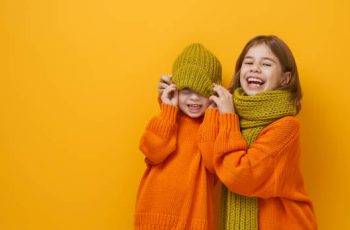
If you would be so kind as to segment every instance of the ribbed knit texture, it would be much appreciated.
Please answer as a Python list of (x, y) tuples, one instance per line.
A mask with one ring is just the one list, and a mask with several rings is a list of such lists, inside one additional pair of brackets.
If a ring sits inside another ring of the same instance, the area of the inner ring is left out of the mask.
[(199, 94), (203, 96), (208, 97), (212, 94), (213, 83), (221, 84), (221, 78), (222, 70), (221, 65), (219, 61), (216, 56), (202, 45), (203, 44), (195, 43), (186, 47), (183, 51), (177, 58), (174, 63), (173, 66), (172, 82), (176, 85), (178, 89), (182, 89), (187, 87), (191, 89)]
[[(234, 92), (233, 98), (237, 114), (239, 115), (241, 132), (249, 147), (254, 141), (255, 141), (262, 129), (274, 121), (282, 117), (296, 114), (296, 108), (294, 104), (290, 102), (290, 92), (283, 90), (278, 90), (268, 91), (252, 96), (245, 94), (242, 88), (237, 88)], [(229, 191), (225, 187), (223, 188), (221, 218), (222, 229), (233, 230), (258, 230), (258, 201), (256, 197), (248, 197), (233, 193)]]
[(206, 144), (216, 139), (216, 134), (210, 131), (218, 130), (217, 118), (218, 116), (217, 110), (211, 109), (207, 109), (204, 117), (193, 119), (178, 111), (177, 107), (165, 104), (161, 104), (161, 113), (153, 118), (148, 124), (140, 142), (140, 149), (145, 156), (145, 160), (147, 164), (146, 170), (141, 180), (137, 196), (134, 227), (138, 230), (213, 230), (217, 229), (220, 209), (220, 202), (221, 184), (214, 173), (207, 171), (213, 168), (212, 160), (213, 156), (213, 148)]

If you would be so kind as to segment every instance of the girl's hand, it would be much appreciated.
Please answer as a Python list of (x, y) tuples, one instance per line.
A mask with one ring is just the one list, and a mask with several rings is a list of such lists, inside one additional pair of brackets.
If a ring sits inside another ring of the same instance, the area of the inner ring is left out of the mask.
[(165, 104), (176, 106), (178, 105), (178, 90), (176, 88), (175, 84), (169, 84), (163, 91), (161, 97), (161, 101)]
[(228, 90), (221, 86), (216, 84), (214, 84), (214, 86), (213, 91), (218, 94), (217, 95), (213, 95), (209, 97), (209, 100), (214, 102), (216, 105), (218, 109), (221, 114), (226, 113), (233, 113), (235, 112), (232, 95)]
[(161, 96), (165, 88), (171, 84), (171, 75), (167, 75), (166, 74), (162, 75), (158, 85), (158, 92), (159, 96)]

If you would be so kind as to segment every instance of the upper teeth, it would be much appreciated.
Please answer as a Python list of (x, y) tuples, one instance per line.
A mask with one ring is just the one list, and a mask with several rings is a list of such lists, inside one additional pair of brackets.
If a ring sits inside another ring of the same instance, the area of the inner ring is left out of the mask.
[(265, 82), (262, 80), (254, 77), (251, 77), (247, 78), (248, 83), (257, 83), (262, 84)]
[(192, 104), (188, 106), (192, 107), (200, 107), (200, 105), (194, 104)]

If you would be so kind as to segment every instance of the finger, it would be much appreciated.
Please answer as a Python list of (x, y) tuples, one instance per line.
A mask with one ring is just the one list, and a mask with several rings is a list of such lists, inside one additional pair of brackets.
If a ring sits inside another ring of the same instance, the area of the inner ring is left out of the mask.
[(159, 89), (165, 89), (168, 85), (169, 87), (169, 84), (163, 83), (159, 83), (158, 86)]
[(176, 85), (174, 84), (170, 84), (166, 87), (168, 87), (172, 89), (176, 89)]
[(222, 94), (223, 97), (231, 98), (232, 96), (232, 95), (227, 89), (222, 86), (219, 86), (219, 89)]
[(160, 80), (161, 84), (162, 83), (170, 84), (170, 78), (166, 77), (163, 76)]
[(164, 97), (166, 98), (165, 100), (169, 103), (175, 105), (177, 105), (178, 101), (178, 91), (175, 86), (174, 84), (173, 84), (169, 86), (165, 89), (166, 91), (166, 93), (164, 93)]
[(168, 86), (164, 88), (163, 93), (163, 95), (167, 95), (172, 88), (174, 87), (170, 85), (168, 85)]
[(232, 93), (231, 95), (230, 91), (223, 87), (221, 87), (221, 89), (223, 93), (225, 96), (230, 98), (231, 96), (232, 98)]
[(213, 95), (209, 97), (209, 99), (210, 101), (215, 103), (217, 106), (219, 102), (219, 98), (216, 96)]
[(164, 83), (169, 84), (171, 83), (171, 76), (169, 75), (165, 75), (161, 76), (161, 77), (160, 81)]
[(216, 92), (218, 95), (218, 97), (222, 98), (224, 95), (224, 94), (220, 86), (219, 85), (215, 85), (213, 89), (215, 93)]
[(163, 83), (159, 83), (158, 88), (158, 93), (161, 95), (163, 93), (163, 89), (164, 90), (170, 85)]
[(173, 98), (172, 97), (172, 95), (171, 95), (176, 89), (175, 85), (173, 84), (172, 84), (168, 86), (164, 89), (163, 94), (167, 99)]
[(160, 96), (162, 101), (165, 102), (167, 98), (167, 89), (164, 89), (161, 94), (161, 96)]
[(212, 100), (209, 106), (209, 108), (217, 108), (217, 106), (215, 102), (213, 101)]
[(175, 89), (173, 97), (174, 101), (174, 102), (177, 106), (178, 102), (178, 90)]

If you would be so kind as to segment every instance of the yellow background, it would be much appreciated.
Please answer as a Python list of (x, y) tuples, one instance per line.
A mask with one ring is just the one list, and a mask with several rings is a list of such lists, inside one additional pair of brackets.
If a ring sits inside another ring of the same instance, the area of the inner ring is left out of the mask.
[(296, 57), (304, 93), (302, 114), (298, 115), (302, 124), (302, 154), (301, 165), (307, 189), (313, 201), (320, 229), (349, 229), (350, 189), (349, 104), (350, 3), (345, 0), (323, 1), (317, 0), (309, 1), (299, 0), (284, 2), (279, 0), (257, 1), (161, 0), (137, 1), (87, 0), (1, 0), (0, 5), (0, 166), (0, 230), (55, 229), (126, 229), (132, 229), (132, 218), (138, 184), (144, 169), (143, 157), (138, 149), (139, 138), (149, 118), (159, 111), (156, 96), (157, 81), (161, 73), (169, 73), (174, 59), (189, 42), (201, 42), (216, 54), (222, 62), (225, 86), (229, 83), (236, 58), (246, 42), (257, 34), (276, 34), (288, 43)]

